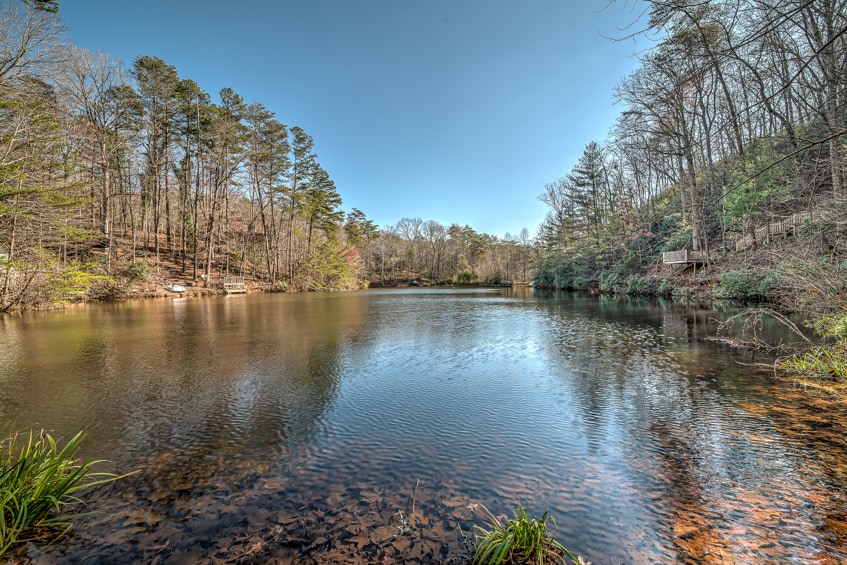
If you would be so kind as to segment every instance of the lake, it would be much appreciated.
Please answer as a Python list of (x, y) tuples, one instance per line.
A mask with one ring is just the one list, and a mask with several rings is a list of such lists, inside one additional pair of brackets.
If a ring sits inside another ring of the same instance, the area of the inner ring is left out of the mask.
[(536, 517), (549, 510), (559, 527), (558, 541), (594, 563), (843, 563), (847, 557), (847, 415), (844, 401), (800, 389), (753, 358), (702, 339), (715, 331), (713, 319), (729, 315), (692, 306), (522, 289), (430, 289), (422, 288), (335, 293), (279, 294), (168, 299), (75, 307), (59, 312), (28, 312), (0, 318), (0, 430), (44, 429), (63, 439), (85, 430), (84, 454), (111, 461), (101, 470), (140, 472), (84, 496), (94, 513), (77, 520), (72, 531), (53, 545), (31, 544), (12, 554), (26, 563), (465, 563), (474, 524), (482, 524), (483, 508), (509, 517), (520, 502)]

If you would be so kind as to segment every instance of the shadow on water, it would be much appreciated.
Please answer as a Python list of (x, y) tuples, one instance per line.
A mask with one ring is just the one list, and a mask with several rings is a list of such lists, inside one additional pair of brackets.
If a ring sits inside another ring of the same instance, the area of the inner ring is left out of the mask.
[(78, 521), (74, 530), (57, 544), (24, 546), (16, 557), (31, 563), (466, 563), (476, 504), (509, 516), (519, 501), (538, 514), (551, 509), (561, 530), (560, 541), (596, 563), (842, 562), (847, 544), (847, 451), (843, 402), (810, 395), (758, 367), (739, 364), (737, 354), (703, 341), (718, 318), (732, 314), (698, 307), (557, 293), (516, 290), (381, 290), (342, 294), (264, 295), (169, 300), (73, 309), (57, 314), (25, 314), (0, 324), (5, 350), (0, 351), (0, 424), (6, 429), (44, 427), (66, 437), (82, 428), (90, 433), (83, 449), (114, 462), (116, 471), (142, 470), (90, 496), (95, 513)]

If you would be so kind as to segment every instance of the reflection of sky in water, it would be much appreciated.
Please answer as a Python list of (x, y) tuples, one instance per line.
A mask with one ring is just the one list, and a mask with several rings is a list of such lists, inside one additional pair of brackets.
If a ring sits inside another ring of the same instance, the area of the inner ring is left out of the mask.
[[(820, 533), (821, 511), (837, 514), (845, 496), (829, 497), (844, 475), (845, 453), (823, 465), (818, 453), (829, 439), (821, 437), (812, 442), (785, 434), (786, 421), (770, 412), (773, 404), (784, 404), (794, 412), (809, 410), (802, 400), (773, 400), (787, 390), (767, 383), (767, 373), (738, 365), (733, 356), (696, 340), (707, 333), (705, 312), (569, 295), (538, 297), (516, 291), (422, 289), (344, 294), (273, 295), (160, 301), (77, 310), (67, 314), (28, 316), (0, 328), (18, 355), (0, 352), (0, 426), (37, 422), (66, 435), (83, 428), (91, 433), (86, 448), (125, 469), (142, 468), (145, 473), (114, 487), (119, 496), (100, 503), (175, 510), (181, 491), (192, 493), (185, 503), (197, 512), (210, 512), (223, 500), (263, 507), (278, 516), (296, 499), (299, 512), (308, 512), (331, 491), (353, 497), (368, 485), (377, 485), (391, 496), (412, 485), (435, 489), (437, 498), (470, 497), (508, 515), (518, 501), (537, 511), (552, 510), (569, 544), (596, 562), (675, 561), (693, 538), (744, 562), (760, 555), (747, 548), (764, 539), (778, 536), (777, 555), (815, 554), (842, 533)], [(190, 544), (191, 535), (179, 518), (165, 518), (158, 530), (178, 532)], [(144, 544), (144, 534), (126, 525), (125, 542)], [(239, 526), (221, 522), (217, 527), (237, 533)], [(213, 497), (208, 508), (191, 499)]]

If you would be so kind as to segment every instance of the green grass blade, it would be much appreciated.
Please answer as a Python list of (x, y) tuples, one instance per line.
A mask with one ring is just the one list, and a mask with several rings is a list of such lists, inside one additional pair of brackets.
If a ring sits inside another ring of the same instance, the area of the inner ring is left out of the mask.
[[(61, 535), (71, 527), (73, 519), (85, 514), (63, 512), (69, 505), (82, 502), (75, 493), (128, 476), (95, 471), (94, 467), (106, 461), (100, 460), (77, 461), (77, 452), (86, 434), (79, 432), (61, 447), (51, 435), (43, 432), (36, 434), (31, 430), (25, 442), (21, 441), (20, 435), (16, 433), (0, 443), (0, 525), (0, 557), (15, 544), (26, 540), (22, 539), (23, 533), (34, 528), (65, 528)], [(43, 533), (30, 539), (44, 538)]]

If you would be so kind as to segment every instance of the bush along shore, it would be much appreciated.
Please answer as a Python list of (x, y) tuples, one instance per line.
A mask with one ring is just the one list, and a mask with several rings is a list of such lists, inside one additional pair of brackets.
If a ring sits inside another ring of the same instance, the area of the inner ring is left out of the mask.
[[(634, 254), (610, 267), (600, 264), (588, 252), (571, 261), (553, 260), (540, 269), (534, 284), (541, 288), (653, 297), (709, 304), (727, 301), (746, 307), (745, 311), (720, 325), (714, 339), (736, 347), (767, 352), (774, 357), (774, 369), (795, 379), (797, 383), (820, 390), (843, 392), (847, 389), (847, 259), (845, 245), (847, 230), (843, 222), (818, 220), (805, 223), (801, 231), (782, 234), (756, 246), (738, 251), (715, 245), (716, 249), (695, 264), (664, 264), (659, 257), (639, 258)], [(767, 318), (788, 328), (796, 339), (788, 343), (767, 343), (758, 332)]]

